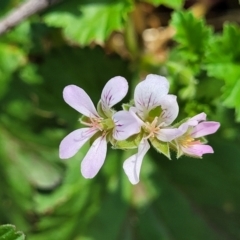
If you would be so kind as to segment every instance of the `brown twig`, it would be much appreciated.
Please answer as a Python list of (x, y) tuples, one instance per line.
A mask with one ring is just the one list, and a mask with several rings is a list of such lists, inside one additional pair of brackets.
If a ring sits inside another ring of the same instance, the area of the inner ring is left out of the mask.
[(14, 27), (30, 16), (43, 10), (61, 1), (62, 0), (28, 0), (8, 14), (7, 16), (0, 20), (0, 35), (2, 35)]

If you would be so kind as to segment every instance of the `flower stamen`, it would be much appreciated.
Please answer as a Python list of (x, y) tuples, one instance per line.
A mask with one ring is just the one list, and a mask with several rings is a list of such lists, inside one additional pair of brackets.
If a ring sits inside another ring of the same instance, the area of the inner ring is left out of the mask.
[(153, 123), (146, 122), (144, 126), (144, 130), (149, 134), (145, 137), (143, 138), (145, 139), (149, 139), (147, 138), (155, 137), (155, 133), (156, 135), (160, 129), (161, 124), (157, 125), (158, 121), (158, 117), (155, 117), (153, 121), (151, 122)]

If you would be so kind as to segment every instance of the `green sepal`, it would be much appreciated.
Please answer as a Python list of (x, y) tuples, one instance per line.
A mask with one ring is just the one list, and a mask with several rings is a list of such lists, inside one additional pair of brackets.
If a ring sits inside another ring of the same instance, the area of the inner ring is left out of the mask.
[(109, 130), (114, 128), (115, 126), (115, 124), (113, 120), (111, 119), (113, 118), (106, 118), (108, 119), (103, 119), (100, 124), (103, 130)]
[(180, 158), (183, 154), (183, 152), (182, 152), (180, 147), (176, 140), (172, 140), (174, 141), (169, 142), (169, 145), (170, 149), (177, 153), (176, 159), (177, 157), (177, 159)]
[(179, 146), (180, 145), (175, 146), (177, 147), (177, 154), (176, 158), (178, 159), (179, 158), (183, 155), (185, 154), (183, 152)]
[(105, 113), (105, 112), (102, 108), (101, 100), (100, 100), (97, 105), (97, 111), (100, 116), (100, 117), (105, 118), (109, 117), (108, 116), (107, 117), (108, 113)]
[(110, 138), (111, 145), (112, 143), (112, 148), (117, 149), (127, 150), (128, 149), (133, 149), (138, 148), (139, 145), (143, 137), (143, 133), (141, 130), (141, 132), (132, 136), (125, 140), (121, 141), (117, 141), (112, 138), (111, 140)]
[(197, 139), (200, 140), (200, 141), (202, 144), (206, 144), (208, 141), (205, 137), (201, 137)]
[(171, 160), (170, 151), (169, 143), (160, 141), (156, 138), (151, 138), (149, 139), (153, 147), (159, 152), (163, 154)]
[(126, 111), (130, 111), (129, 110), (133, 105), (134, 107), (134, 100), (132, 100), (128, 103), (126, 103), (122, 104), (122, 109)]
[(90, 118), (86, 116), (82, 115), (79, 120), (81, 124), (85, 125), (85, 123), (91, 123)]
[(178, 128), (181, 124), (185, 123), (191, 118), (187, 117), (189, 118), (186, 118), (177, 123), (176, 122), (173, 126), (174, 128)]
[(126, 111), (130, 111), (129, 110), (131, 106), (131, 105), (127, 103), (128, 104), (123, 103), (125, 104), (122, 104), (122, 109)]
[(153, 109), (148, 113), (148, 117), (147, 120), (148, 122), (152, 122), (155, 118), (155, 117), (159, 117), (160, 116), (162, 112), (162, 108), (159, 106), (157, 106), (157, 107)]

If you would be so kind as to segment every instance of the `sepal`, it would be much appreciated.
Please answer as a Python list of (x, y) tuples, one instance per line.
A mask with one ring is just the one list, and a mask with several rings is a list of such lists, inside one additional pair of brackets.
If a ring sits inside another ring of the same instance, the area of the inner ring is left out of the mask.
[(203, 144), (209, 143), (208, 142), (208, 141), (205, 137), (201, 137), (197, 139), (202, 143)]
[(172, 127), (177, 128), (184, 123), (185, 123), (191, 118), (187, 117), (189, 118), (185, 118), (179, 122), (178, 122), (173, 125), (172, 126)]
[(103, 119), (100, 124), (103, 130), (107, 130), (106, 131), (114, 128), (115, 126), (114, 121), (110, 118), (105, 118), (107, 119)]
[(134, 100), (132, 100), (128, 103), (126, 103), (122, 104), (122, 109), (126, 111), (130, 111), (129, 110), (133, 105), (134, 107)]
[(89, 124), (91, 124), (91, 121), (89, 117), (83, 115), (79, 118), (79, 122), (84, 125)]
[(162, 110), (161, 106), (157, 106), (157, 107), (151, 110), (148, 114), (147, 121), (151, 122), (156, 118), (154, 117), (159, 117), (161, 115), (162, 111)]
[(97, 111), (99, 115), (103, 118), (109, 118), (109, 117), (111, 118), (113, 114), (113, 113), (112, 109), (108, 108), (110, 109), (106, 109), (104, 110), (102, 106), (101, 100), (100, 100), (97, 105)]
[(111, 142), (113, 150), (114, 149), (120, 149), (125, 150), (138, 148), (139, 145), (143, 137), (143, 133), (141, 130), (141, 132), (132, 136), (125, 140), (121, 141), (117, 141), (114, 139), (112, 138), (108, 140)]
[(156, 138), (150, 138), (150, 141), (153, 147), (159, 152), (163, 154), (171, 160), (170, 151), (169, 143), (168, 142), (164, 142), (160, 141)]

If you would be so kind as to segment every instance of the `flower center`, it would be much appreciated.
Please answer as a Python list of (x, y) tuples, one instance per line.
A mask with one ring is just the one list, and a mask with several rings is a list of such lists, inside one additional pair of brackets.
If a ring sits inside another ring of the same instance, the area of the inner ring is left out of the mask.
[(102, 131), (103, 129), (101, 125), (101, 120), (103, 119), (97, 118), (92, 118), (84, 117), (80, 119), (80, 122), (85, 125), (90, 127), (93, 128), (99, 129), (99, 131)]
[(151, 123), (147, 122), (145, 124), (143, 127), (146, 133), (148, 133), (148, 135), (144, 138), (147, 139), (151, 137), (154, 137), (155, 135), (156, 134), (157, 134), (160, 129), (161, 124), (157, 125), (158, 119), (158, 117), (155, 117), (153, 121)]
[(178, 139), (179, 144), (184, 147), (186, 148), (193, 145), (197, 144), (201, 144), (202, 143), (198, 140), (194, 141), (196, 140), (189, 134), (188, 134), (184, 136), (183, 136)]

